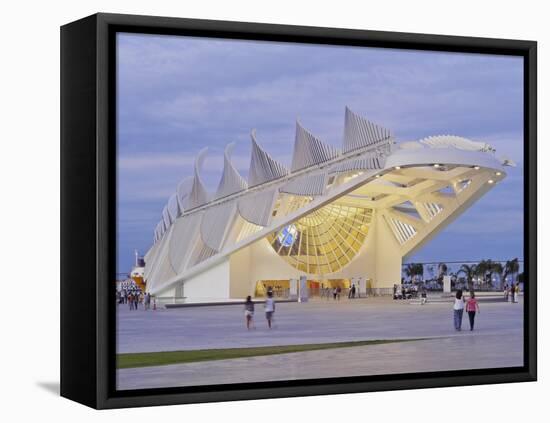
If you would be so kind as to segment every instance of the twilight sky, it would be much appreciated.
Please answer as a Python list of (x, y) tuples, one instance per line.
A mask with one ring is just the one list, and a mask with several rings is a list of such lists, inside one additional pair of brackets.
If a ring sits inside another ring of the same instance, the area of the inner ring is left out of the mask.
[(275, 158), (290, 165), (296, 118), (310, 131), (327, 143), (340, 147), (343, 139), (344, 109), (346, 105), (359, 114), (394, 131), (397, 141), (416, 140), (430, 135), (451, 134), (489, 143), (497, 149), (497, 156), (511, 157), (519, 166), (506, 169), (508, 176), (409, 260), (430, 262), (486, 259), (503, 260), (523, 256), (523, 65), (522, 58), (474, 54), (429, 52), (385, 49), (226, 40), (170, 36), (119, 34), (117, 44), (118, 75), (117, 172), (118, 195), (117, 202), (117, 272), (129, 272), (132, 266), (134, 248), (144, 255), (152, 244), (153, 232), (166, 202), (181, 179), (192, 174), (194, 156), (204, 145), (210, 148), (203, 170), (203, 178), (210, 191), (216, 190), (223, 166), (223, 147), (234, 140), (233, 162), (246, 179), (250, 158), (250, 129), (256, 129), (259, 142)]

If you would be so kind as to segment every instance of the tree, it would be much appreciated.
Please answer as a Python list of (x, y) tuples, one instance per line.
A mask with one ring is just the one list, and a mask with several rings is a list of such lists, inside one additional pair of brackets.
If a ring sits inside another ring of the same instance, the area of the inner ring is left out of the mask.
[(430, 280), (433, 280), (434, 278), (434, 267), (433, 265), (429, 265), (427, 266), (428, 276)]
[[(514, 258), (513, 260), (510, 260), (505, 263), (504, 270), (504, 279), (505, 279), (510, 275), (514, 275), (519, 272), (519, 262), (518, 258)], [(514, 278), (512, 278), (513, 282)]]
[(492, 268), (492, 274), (497, 274), (499, 277), (500, 282), (501, 286), (501, 290), (503, 287), (503, 281), (504, 283), (503, 276), (504, 268), (500, 262), (494, 262)]
[(492, 277), (495, 270), (495, 265), (500, 263), (496, 263), (489, 259), (490, 260), (483, 260), (477, 265), (476, 272), (476, 276), (480, 277), (484, 284), (488, 284), (492, 285)]
[(448, 266), (444, 262), (443, 264), (442, 262), (438, 264), (438, 275), (437, 280), (439, 284), (443, 284), (443, 278), (446, 274), (447, 275), (448, 270)]
[(438, 266), (438, 277), (442, 278), (442, 276), (446, 275), (448, 270), (448, 265), (447, 267), (446, 263), (439, 263)]
[(412, 280), (415, 276), (420, 275), (418, 276), (423, 276), (423, 273), (424, 269), (422, 264), (418, 263), (408, 263), (405, 269), (405, 274)]
[(460, 273), (464, 273), (465, 276), (467, 280), (468, 286), (468, 290), (472, 290), (473, 288), (473, 279), (477, 272), (477, 265), (473, 264), (469, 265), (465, 264), (462, 264), (462, 265), (458, 271), (457, 270), (457, 275)]

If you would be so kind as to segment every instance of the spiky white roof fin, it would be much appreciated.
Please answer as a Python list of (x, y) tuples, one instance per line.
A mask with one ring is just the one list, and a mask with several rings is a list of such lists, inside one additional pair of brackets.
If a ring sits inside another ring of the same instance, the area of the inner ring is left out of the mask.
[(274, 159), (258, 145), (254, 130), (251, 134), (252, 148), (249, 175), (249, 187), (251, 187), (273, 180), (286, 176), (289, 172), (286, 167)]
[(223, 174), (217, 189), (215, 196), (216, 199), (241, 191), (247, 188), (247, 183), (243, 177), (239, 173), (233, 165), (231, 161), (231, 154), (236, 143), (230, 143), (225, 147), (224, 154), (224, 165)]
[(179, 204), (176, 193), (175, 193), (168, 199), (167, 209), (170, 216), (171, 222), (174, 222), (181, 214), (181, 210), (179, 206)]
[(184, 206), (185, 209), (191, 209), (197, 207), (206, 203), (209, 201), (209, 195), (204, 185), (200, 176), (200, 170), (205, 159), (208, 148), (206, 147), (200, 150), (195, 160), (194, 168), (194, 172), (191, 190), (189, 194), (186, 199)]
[(308, 131), (297, 121), (296, 124), (296, 131), (294, 148), (291, 171), (295, 171), (328, 161), (337, 157), (340, 153), (339, 151), (331, 146), (324, 143)]
[(176, 193), (179, 207), (182, 214), (185, 209), (185, 203), (191, 191), (193, 182), (193, 176), (188, 176), (181, 181), (178, 185), (176, 189)]
[(377, 125), (358, 115), (353, 112), (346, 106), (345, 111), (345, 126), (344, 133), (343, 152), (346, 153), (356, 150), (369, 147), (373, 147), (380, 143), (390, 143), (393, 137), (390, 130)]

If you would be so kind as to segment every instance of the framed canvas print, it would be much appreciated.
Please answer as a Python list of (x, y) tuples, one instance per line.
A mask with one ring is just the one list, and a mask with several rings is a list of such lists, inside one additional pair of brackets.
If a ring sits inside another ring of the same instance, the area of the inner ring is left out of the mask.
[(107, 408), (527, 381), (536, 380), (536, 42), (106, 14), (97, 14), (61, 27), (61, 224), (61, 394), (95, 408)]

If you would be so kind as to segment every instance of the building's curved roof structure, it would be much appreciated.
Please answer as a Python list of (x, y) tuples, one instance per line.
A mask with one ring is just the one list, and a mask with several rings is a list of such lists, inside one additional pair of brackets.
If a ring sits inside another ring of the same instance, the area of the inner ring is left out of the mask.
[(353, 260), (366, 240), (375, 215), (380, 215), (391, 230), (404, 256), (416, 248), (433, 232), (474, 201), (505, 176), (502, 167), (512, 161), (501, 162), (490, 145), (451, 135), (433, 136), (419, 140), (397, 144), (390, 131), (356, 114), (346, 107), (343, 143), (341, 150), (326, 144), (297, 122), (293, 158), (289, 169), (271, 157), (259, 144), (254, 130), (251, 135), (252, 147), (248, 182), (241, 176), (231, 162), (232, 143), (224, 150), (224, 168), (216, 193), (208, 193), (201, 179), (200, 173), (207, 149), (198, 152), (192, 175), (181, 182), (161, 213), (161, 218), (154, 231), (154, 244), (145, 256), (147, 290), (155, 294), (206, 270), (233, 253), (263, 238), (267, 239), (273, 249), (290, 265), (301, 272), (314, 275), (325, 275), (337, 272)]

